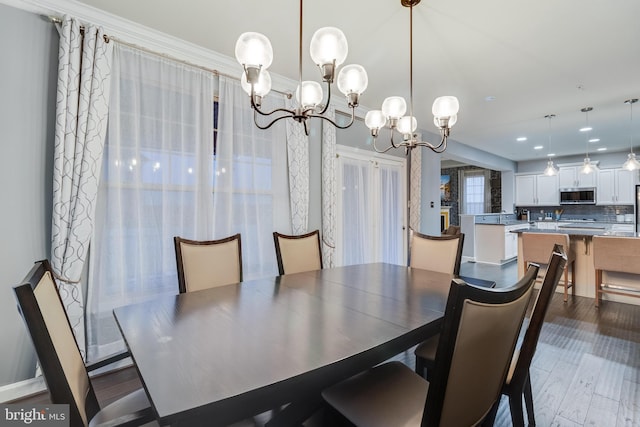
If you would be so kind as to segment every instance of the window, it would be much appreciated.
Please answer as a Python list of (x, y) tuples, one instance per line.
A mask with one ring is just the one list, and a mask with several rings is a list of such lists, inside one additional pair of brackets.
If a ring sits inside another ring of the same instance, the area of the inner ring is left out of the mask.
[(486, 194), (485, 190), (486, 186), (486, 179), (484, 171), (464, 171), (463, 174), (464, 178), (463, 183), (463, 212), (466, 214), (480, 214), (485, 212), (485, 198)]
[[(86, 314), (88, 360), (119, 350), (122, 343), (111, 312), (116, 307), (145, 300), (163, 294), (175, 294), (178, 290), (173, 236), (200, 240), (220, 238), (237, 233), (242, 234), (243, 276), (248, 279), (277, 273), (271, 232), (277, 227), (286, 230), (282, 224), (290, 225), (289, 212), (284, 124), (262, 132), (253, 125), (252, 113), (238, 82), (150, 54), (116, 44), (114, 48), (114, 61), (107, 137), (99, 186), (94, 237), (92, 241)], [(279, 106), (285, 101), (272, 97), (265, 101)], [(217, 90), (219, 102), (213, 102)]]

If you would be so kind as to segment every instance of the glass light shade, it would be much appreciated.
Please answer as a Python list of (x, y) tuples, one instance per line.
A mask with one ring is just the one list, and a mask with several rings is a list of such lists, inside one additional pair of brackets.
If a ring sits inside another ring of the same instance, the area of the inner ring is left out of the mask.
[(386, 118), (384, 114), (381, 110), (371, 110), (366, 113), (365, 118), (365, 122), (366, 126), (370, 129), (379, 129), (385, 126), (386, 122)]
[(348, 44), (345, 35), (340, 29), (333, 27), (324, 27), (317, 30), (312, 37), (310, 45), (310, 55), (313, 61), (319, 66), (332, 63), (335, 59), (336, 67), (344, 63), (348, 52)]
[(584, 174), (588, 174), (592, 173), (596, 171), (596, 166), (591, 163), (590, 158), (589, 159), (588, 157), (584, 159), (584, 162), (582, 167), (580, 171), (580, 173)]
[(623, 165), (622, 168), (626, 170), (632, 171), (640, 169), (640, 163), (636, 158), (635, 153), (632, 153), (632, 152), (628, 154), (628, 158)]
[[(262, 70), (259, 75), (258, 82), (254, 86), (254, 93), (258, 96), (263, 97), (268, 94), (271, 89), (272, 83), (270, 75), (267, 70)], [(241, 81), (241, 85), (243, 89), (247, 94), (251, 95), (251, 85), (247, 81), (246, 73), (242, 73)]]
[(434, 116), (440, 118), (445, 117), (449, 117), (457, 114), (459, 110), (459, 103), (458, 99), (454, 96), (444, 96), (436, 98), (432, 106), (432, 112)]
[[(454, 126), (457, 122), (457, 113), (456, 115), (450, 116), (447, 125), (450, 128)], [(440, 120), (438, 117), (434, 117), (434, 123), (436, 127), (440, 128)]]
[(403, 97), (393, 96), (386, 98), (383, 102), (382, 107), (382, 111), (386, 118), (396, 119), (401, 117), (405, 114), (406, 110), (406, 102)]
[(557, 175), (559, 171), (558, 168), (555, 167), (552, 160), (549, 160), (547, 164), (547, 166), (544, 171), (544, 175), (549, 176), (553, 176)]
[(344, 66), (338, 75), (337, 84), (338, 88), (343, 94), (347, 95), (350, 93), (362, 94), (366, 89), (368, 85), (368, 77), (366, 71), (362, 66), (355, 64)]
[(268, 38), (262, 34), (254, 32), (246, 32), (241, 34), (236, 43), (235, 50), (235, 55), (238, 62), (244, 66), (250, 66), (261, 67), (262, 69), (266, 69), (271, 65), (273, 58), (273, 50), (270, 42)]
[(296, 98), (299, 103), (303, 108), (314, 107), (322, 102), (323, 96), (322, 87), (318, 82), (312, 81), (302, 81), (302, 97), (300, 97), (300, 85), (296, 90)]
[(412, 116), (403, 116), (398, 120), (397, 129), (401, 134), (408, 135), (412, 134), (417, 128), (417, 120)]

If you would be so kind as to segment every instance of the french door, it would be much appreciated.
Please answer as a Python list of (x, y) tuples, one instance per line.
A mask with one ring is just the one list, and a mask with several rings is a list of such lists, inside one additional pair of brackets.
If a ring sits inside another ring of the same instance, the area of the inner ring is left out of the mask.
[(406, 264), (406, 219), (407, 215), (406, 178), (406, 160), (391, 156), (359, 151), (338, 145), (337, 150), (337, 228), (336, 265), (349, 265), (374, 262), (385, 262), (397, 264)]

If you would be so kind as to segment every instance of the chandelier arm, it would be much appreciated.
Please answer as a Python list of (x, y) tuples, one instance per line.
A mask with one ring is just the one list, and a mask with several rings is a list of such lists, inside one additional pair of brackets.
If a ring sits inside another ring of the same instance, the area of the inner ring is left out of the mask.
[(273, 110), (269, 112), (263, 112), (257, 104), (256, 105), (252, 96), (251, 98), (251, 105), (254, 110), (254, 111), (263, 116), (269, 116), (277, 112), (283, 112), (287, 113), (291, 115), (291, 117), (295, 116), (295, 112), (291, 110), (284, 108), (278, 108)]
[(346, 129), (354, 123), (355, 117), (355, 107), (351, 107), (351, 116), (350, 120), (346, 125), (342, 126), (340, 125), (330, 118), (320, 114), (311, 114), (305, 115), (308, 117), (313, 117), (322, 119), (327, 121), (337, 128), (340, 129)]
[(381, 154), (390, 151), (391, 149), (398, 148), (391, 145), (386, 148), (387, 149), (382, 150), (378, 149), (376, 145), (376, 143), (377, 137), (374, 137), (373, 142), (373, 147), (376, 152)]
[[(254, 123), (259, 129), (264, 130), (269, 129), (274, 124), (278, 121), (287, 118), (289, 118), (294, 117), (292, 116), (290, 111), (282, 109), (277, 109), (287, 111), (290, 115), (286, 115), (280, 116), (274, 119), (266, 125), (262, 126), (258, 123), (257, 119), (257, 115), (254, 109)], [(274, 110), (271, 114), (278, 110)]]
[[(317, 113), (321, 115), (322, 115), (327, 111), (329, 104), (330, 106), (331, 94), (331, 85), (329, 81), (327, 81), (327, 91), (328, 95), (327, 96), (327, 100), (324, 107), (321, 112)], [(335, 65), (335, 60), (334, 63)]]

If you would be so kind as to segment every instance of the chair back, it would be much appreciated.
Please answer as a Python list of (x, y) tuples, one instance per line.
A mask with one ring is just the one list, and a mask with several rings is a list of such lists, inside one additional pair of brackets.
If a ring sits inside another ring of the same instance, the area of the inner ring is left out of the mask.
[(501, 391), (514, 350), (539, 267), (533, 263), (521, 280), (510, 288), (490, 289), (470, 286), (460, 279), (454, 279), (451, 285), (443, 322), (443, 326), (436, 352), (434, 375), (428, 390), (422, 426), (469, 426), (476, 425), (486, 418), (501, 396)]
[(415, 268), (430, 270), (451, 274), (455, 277), (459, 276), (464, 238), (464, 234), (433, 236), (423, 234), (413, 231), (411, 236), (409, 266)]
[(309, 271), (319, 270), (323, 268), (319, 233), (319, 229), (302, 235), (287, 235), (276, 232), (273, 233), (278, 269), (280, 275)]
[(549, 260), (549, 255), (552, 251), (555, 245), (561, 245), (564, 249), (565, 253), (570, 259), (570, 242), (568, 234), (544, 233), (522, 233), (522, 253), (526, 269), (526, 262), (532, 262), (540, 264), (546, 264)]
[(174, 237), (179, 289), (180, 293), (190, 292), (220, 286), (242, 282), (242, 268), (241, 237), (239, 233), (229, 237), (217, 240), (203, 241), (197, 241)]
[(564, 249), (561, 245), (555, 245), (548, 261), (547, 260), (548, 267), (546, 271), (544, 279), (538, 293), (532, 312), (531, 317), (519, 350), (515, 352), (508, 375), (507, 382), (511, 382), (523, 384), (528, 376), (530, 367), (537, 345), (543, 323), (551, 301), (552, 297), (561, 277), (567, 261), (567, 256)]
[(631, 237), (599, 236), (594, 236), (592, 242), (594, 265), (594, 269), (599, 270), (636, 274), (640, 274), (640, 262), (637, 261), (640, 254), (640, 239)]
[(98, 402), (91, 383), (55, 282), (53, 272), (48, 261), (44, 260), (36, 263), (24, 280), (22, 285), (14, 287), (19, 309), (33, 342), (50, 395), (52, 404), (70, 404), (70, 426), (86, 425), (100, 409)]
[(459, 226), (452, 225), (450, 226), (442, 232), (442, 235), (456, 235), (461, 233), (461, 227)]

